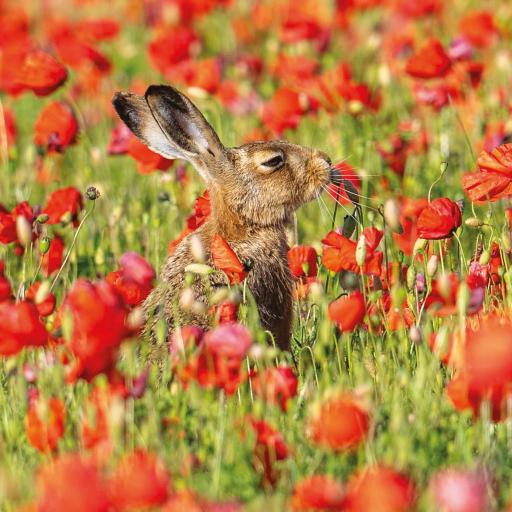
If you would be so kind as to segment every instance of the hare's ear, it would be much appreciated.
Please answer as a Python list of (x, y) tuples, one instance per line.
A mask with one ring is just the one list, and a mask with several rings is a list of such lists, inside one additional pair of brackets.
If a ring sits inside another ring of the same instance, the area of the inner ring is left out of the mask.
[(113, 102), (114, 106), (119, 115), (135, 135), (153, 150), (166, 158), (182, 158), (191, 162), (206, 180), (210, 177), (208, 170), (214, 160), (219, 159), (224, 155), (225, 149), (214, 130), (194, 104), (184, 95), (172, 87), (161, 85), (148, 87), (144, 97), (137, 96), (130, 93), (116, 93)]

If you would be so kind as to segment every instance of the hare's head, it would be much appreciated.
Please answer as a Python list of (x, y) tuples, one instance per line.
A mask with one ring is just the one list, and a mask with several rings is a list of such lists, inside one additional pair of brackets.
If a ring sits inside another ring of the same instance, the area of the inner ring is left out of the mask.
[(248, 224), (261, 225), (275, 225), (287, 221), (291, 213), (317, 196), (329, 181), (331, 162), (325, 154), (316, 150), (282, 141), (256, 142), (233, 148), (225, 148), (214, 130), (191, 100), (171, 86), (149, 86), (144, 97), (122, 92), (115, 95), (113, 103), (118, 114), (136, 136), (154, 151), (167, 158), (181, 158), (190, 162), (204, 179), (215, 197), (222, 201), (224, 207), (235, 213)]

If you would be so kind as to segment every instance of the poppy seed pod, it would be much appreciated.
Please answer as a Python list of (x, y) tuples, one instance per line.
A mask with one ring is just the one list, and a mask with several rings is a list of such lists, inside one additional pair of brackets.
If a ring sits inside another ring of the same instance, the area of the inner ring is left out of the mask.
[(426, 246), (428, 242), (427, 240), (422, 238), (418, 238), (415, 243), (413, 249), (413, 255), (415, 255), (419, 252), (425, 249)]
[(383, 213), (386, 223), (392, 231), (398, 231), (400, 228), (400, 208), (398, 202), (394, 199), (389, 199), (385, 201)]
[(489, 263), (490, 259), (490, 253), (488, 250), (484, 250), (481, 255), (479, 259), (479, 260), (480, 265), (486, 265)]
[(415, 268), (413, 264), (407, 269), (406, 280), (407, 287), (410, 291), (414, 288), (416, 281), (416, 275), (417, 273)]
[(206, 259), (204, 248), (200, 238), (196, 235), (192, 235), (190, 239), (190, 248), (191, 254), (194, 260), (198, 263), (204, 263)]
[(41, 237), (39, 241), (39, 250), (42, 255), (46, 254), (48, 251), (50, 247), (50, 238), (45, 236), (43, 237)]
[(470, 217), (465, 220), (465, 225), (472, 228), (479, 228), (484, 224), (483, 221), (476, 217)]
[(18, 215), (16, 218), (16, 231), (18, 239), (21, 245), (25, 247), (29, 246), (31, 242), (32, 238), (32, 230), (31, 225), (24, 215)]

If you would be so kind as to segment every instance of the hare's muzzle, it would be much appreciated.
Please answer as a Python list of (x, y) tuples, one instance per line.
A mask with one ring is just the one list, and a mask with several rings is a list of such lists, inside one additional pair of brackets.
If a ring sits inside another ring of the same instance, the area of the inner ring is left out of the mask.
[(330, 170), (330, 175), (329, 173), (330, 181), (331, 183), (336, 184), (340, 184), (342, 180), (342, 178), (341, 174), (337, 168), (333, 167)]

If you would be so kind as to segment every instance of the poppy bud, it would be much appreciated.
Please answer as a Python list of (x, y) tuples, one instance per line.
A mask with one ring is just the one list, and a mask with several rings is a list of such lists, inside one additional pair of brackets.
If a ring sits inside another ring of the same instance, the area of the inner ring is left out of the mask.
[(479, 228), (484, 224), (483, 221), (476, 217), (470, 217), (465, 220), (465, 225), (472, 228)]
[(356, 227), (356, 221), (354, 216), (352, 215), (345, 215), (344, 220), (342, 228), (342, 235), (348, 238), (350, 238), (352, 235)]
[(503, 233), (502, 231), (501, 240), (503, 249), (505, 252), (509, 252), (511, 249), (511, 242), (510, 235), (509, 233), (504, 231)]
[(364, 235), (361, 235), (357, 244), (355, 254), (356, 263), (360, 266), (363, 266), (366, 260), (366, 255), (367, 251), (366, 246), (366, 239)]
[(490, 253), (488, 250), (484, 250), (481, 255), (479, 259), (480, 266), (481, 265), (486, 265), (489, 263), (490, 259)]
[(210, 302), (213, 304), (218, 304), (224, 302), (228, 297), (229, 293), (229, 289), (226, 287), (221, 287), (217, 289), (216, 289), (214, 293), (211, 295)]
[(401, 228), (400, 221), (400, 209), (398, 204), (395, 199), (389, 199), (385, 201), (383, 213), (386, 223), (392, 231), (397, 231)]
[(32, 229), (31, 225), (27, 219), (22, 215), (18, 215), (16, 218), (16, 231), (18, 239), (21, 245), (25, 247), (29, 246), (32, 240)]
[(92, 186), (91, 186), (89, 187), (88, 187), (85, 194), (88, 200), (94, 201), (100, 197), (100, 193), (96, 187)]
[(413, 254), (415, 255), (426, 247), (428, 240), (420, 238), (418, 238), (415, 243), (414, 247), (413, 248)]
[(350, 100), (348, 104), (348, 112), (354, 115), (360, 114), (363, 110), (363, 104), (358, 100)]
[(186, 266), (185, 269), (186, 272), (189, 272), (194, 274), (205, 275), (212, 273), (213, 269), (209, 266), (205, 264), (199, 263), (193, 263)]
[(46, 254), (48, 251), (50, 247), (50, 241), (49, 237), (45, 236), (40, 238), (39, 243), (39, 250), (42, 255)]
[(409, 336), (412, 342), (417, 345), (420, 345), (422, 341), (422, 335), (421, 331), (416, 325), (412, 325), (409, 330)]
[(191, 309), (192, 313), (196, 314), (197, 315), (202, 315), (206, 313), (207, 312), (207, 308), (205, 304), (201, 302), (195, 300), (192, 304)]
[(407, 268), (406, 281), (407, 287), (410, 291), (411, 290), (413, 289), (416, 283), (416, 270), (414, 267), (414, 265), (410, 265), (408, 269)]
[(460, 316), (465, 316), (469, 305), (471, 296), (469, 288), (465, 282), (462, 282), (459, 287), (457, 294), (457, 308)]
[(440, 294), (445, 300), (449, 300), (451, 293), (451, 281), (449, 275), (446, 273), (442, 273), (437, 280), (437, 287)]
[(434, 277), (437, 272), (438, 268), (438, 261), (439, 259), (437, 255), (432, 255), (429, 259), (427, 265), (427, 274), (430, 278)]
[(43, 224), (47, 222), (49, 218), (49, 215), (47, 214), (42, 213), (36, 218), (36, 222), (40, 224)]
[(45, 301), (48, 296), (50, 292), (50, 285), (49, 281), (43, 281), (38, 288), (34, 298), (34, 303), (37, 305), (41, 304)]
[(194, 260), (198, 263), (204, 263), (206, 258), (204, 248), (200, 237), (196, 235), (192, 235), (190, 239), (190, 248), (191, 254)]
[(128, 328), (135, 331), (140, 329), (143, 327), (145, 318), (144, 312), (142, 307), (135, 307), (129, 314), (126, 321)]
[(180, 304), (181, 308), (185, 311), (190, 311), (195, 300), (194, 295), (192, 288), (184, 288), (181, 294), (180, 299)]

